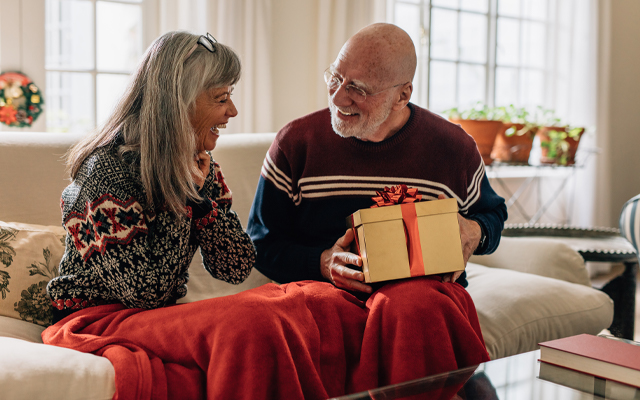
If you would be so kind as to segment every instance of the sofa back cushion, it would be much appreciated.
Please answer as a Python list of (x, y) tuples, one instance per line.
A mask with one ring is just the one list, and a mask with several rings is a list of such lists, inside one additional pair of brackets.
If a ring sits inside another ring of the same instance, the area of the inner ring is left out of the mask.
[[(61, 225), (60, 200), (62, 190), (70, 183), (63, 156), (72, 145), (81, 139), (81, 135), (67, 133), (35, 132), (0, 132), (0, 210), (0, 221), (18, 221), (25, 223), (44, 225)], [(239, 134), (222, 134), (218, 140), (216, 149), (212, 152), (214, 159), (219, 163), (233, 193), (234, 207), (245, 225), (254, 195), (265, 154), (275, 137), (275, 133), (237, 133)], [(27, 162), (27, 160), (37, 160), (37, 162)]]
[(24, 223), (44, 225), (61, 225), (60, 199), (62, 191), (70, 182), (64, 162), (64, 155), (73, 144), (80, 139), (80, 135), (68, 133), (36, 132), (23, 131), (19, 132), (9, 131), (0, 133), (0, 221), (18, 221)]
[(46, 286), (50, 279), (58, 275), (58, 265), (64, 251), (64, 240), (65, 232), (62, 227), (46, 226), (4, 222), (0, 222), (0, 315), (23, 320), (32, 323), (48, 327), (52, 319), (50, 300), (46, 292)]
[(212, 153), (214, 160), (220, 165), (227, 184), (232, 192), (233, 200), (232, 209), (237, 212), (245, 229), (265, 156), (275, 137), (275, 133), (255, 133), (251, 134), (241, 133), (223, 135), (219, 138), (216, 147)]
[(589, 274), (582, 256), (565, 241), (550, 237), (507, 237), (503, 236), (499, 246), (495, 252), (489, 255), (472, 256), (469, 261), (478, 264), (494, 268), (506, 269), (538, 275), (591, 287)]

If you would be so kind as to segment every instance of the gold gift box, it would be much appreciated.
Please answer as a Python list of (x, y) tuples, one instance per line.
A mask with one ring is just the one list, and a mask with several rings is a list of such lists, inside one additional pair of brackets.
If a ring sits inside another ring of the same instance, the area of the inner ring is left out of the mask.
[[(458, 211), (456, 199), (443, 199), (358, 210), (347, 218), (348, 225), (355, 230), (357, 250), (363, 261), (363, 272), (368, 283), (465, 270), (457, 215)], [(419, 247), (413, 247), (418, 254), (413, 255), (414, 266), (410, 264), (408, 246), (417, 233), (411, 234), (412, 226), (417, 227)], [(403, 207), (415, 207), (414, 222), (409, 218), (403, 217)]]

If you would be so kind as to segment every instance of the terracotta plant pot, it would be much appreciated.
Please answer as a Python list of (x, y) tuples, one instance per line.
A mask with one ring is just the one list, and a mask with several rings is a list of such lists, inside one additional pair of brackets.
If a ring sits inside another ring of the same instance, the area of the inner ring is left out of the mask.
[(461, 126), (470, 136), (472, 136), (476, 143), (485, 165), (490, 165), (492, 162), (491, 154), (497, 133), (503, 128), (503, 123), (500, 121), (476, 120), (454, 119), (450, 119), (450, 121)]
[[(583, 127), (579, 132), (577, 140), (573, 138), (569, 137), (565, 139), (569, 145), (567, 153), (567, 161), (565, 165), (571, 165), (575, 164), (575, 157), (579, 144), (580, 139), (583, 134), (585, 129)], [(563, 155), (562, 151), (559, 151), (556, 157), (548, 157), (549, 149), (543, 146), (541, 149), (541, 157), (540, 162), (544, 164), (561, 164), (560, 160)], [(539, 138), (541, 143), (550, 142), (550, 138), (548, 132), (553, 130), (558, 131), (564, 131), (566, 127), (555, 127), (541, 127), (536, 134)]]
[(498, 133), (495, 140), (491, 154), (491, 158), (495, 161), (517, 164), (528, 164), (530, 154), (532, 147), (534, 135), (530, 132), (520, 135), (514, 134), (510, 136), (506, 136), (506, 132), (509, 128), (514, 127), (518, 131), (524, 128), (524, 124), (519, 124), (505, 123), (502, 128)]

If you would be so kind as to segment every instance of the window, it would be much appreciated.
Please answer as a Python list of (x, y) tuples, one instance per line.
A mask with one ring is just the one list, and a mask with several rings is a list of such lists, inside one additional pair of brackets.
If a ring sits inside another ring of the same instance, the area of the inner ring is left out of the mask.
[(389, 0), (393, 23), (405, 29), (413, 39), (418, 56), (418, 67), (415, 80), (413, 101), (438, 113), (452, 107), (467, 107), (481, 101), (489, 105), (505, 106), (511, 104), (531, 110), (540, 105), (552, 105), (554, 86), (561, 76), (553, 67), (551, 61), (552, 50), (556, 47), (565, 45), (563, 51), (567, 51), (569, 31), (553, 21), (554, 11), (559, 3), (567, 4), (571, 2), (557, 0)]
[(86, 132), (105, 122), (119, 96), (123, 93), (130, 74), (143, 53), (142, 0), (46, 0), (45, 16), (46, 24), (45, 59), (47, 103), (47, 130), (59, 132)]

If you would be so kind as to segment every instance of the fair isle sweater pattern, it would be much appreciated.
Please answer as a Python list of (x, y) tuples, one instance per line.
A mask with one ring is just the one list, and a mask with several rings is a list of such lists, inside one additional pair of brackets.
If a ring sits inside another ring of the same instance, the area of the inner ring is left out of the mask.
[(60, 275), (49, 283), (47, 289), (56, 310), (76, 310), (98, 304), (121, 303), (130, 308), (155, 308), (167, 305), (186, 295), (189, 265), (196, 250), (200, 246), (205, 268), (214, 278), (237, 284), (245, 280), (255, 263), (255, 250), (249, 237), (244, 231), (236, 214), (231, 210), (232, 196), (225, 182), (219, 165), (212, 160), (210, 172), (200, 193), (204, 199), (201, 203), (188, 202), (185, 215), (176, 217), (166, 210), (153, 210), (146, 207), (146, 198), (137, 170), (117, 154), (116, 145), (99, 149), (86, 159), (74, 181), (62, 193), (63, 225), (67, 231), (65, 252), (59, 267)]

